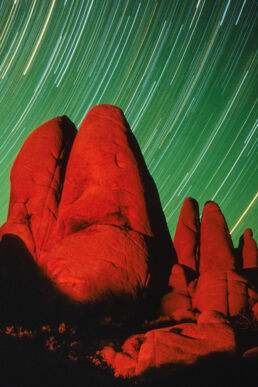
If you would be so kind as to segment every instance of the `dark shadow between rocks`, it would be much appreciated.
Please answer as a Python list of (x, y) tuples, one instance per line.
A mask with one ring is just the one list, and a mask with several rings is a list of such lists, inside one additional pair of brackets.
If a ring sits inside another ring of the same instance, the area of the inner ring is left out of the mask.
[(66, 169), (69, 158), (73, 143), (75, 139), (77, 132), (76, 126), (74, 124), (66, 115), (62, 116), (61, 117), (61, 121), (60, 125), (62, 129), (64, 138), (63, 141), (63, 148), (61, 149), (59, 157), (61, 157), (61, 159), (56, 160), (56, 165), (58, 165), (61, 161), (60, 178), (60, 189), (58, 193), (57, 202), (58, 203), (60, 202), (63, 186), (65, 178)]
[[(153, 242), (149, 237), (147, 243), (150, 247), (150, 260), (149, 264), (150, 268), (150, 282), (148, 287), (149, 291), (147, 295), (149, 298), (152, 306), (152, 310), (155, 310), (155, 306), (160, 301), (160, 297), (167, 291), (168, 282), (172, 266), (177, 262), (176, 254), (174, 248), (160, 200), (159, 194), (155, 183), (148, 169), (138, 143), (131, 130), (127, 130), (127, 137), (128, 143), (135, 156), (145, 191), (144, 194), (147, 207), (147, 211), (149, 215), (151, 228), (155, 236), (155, 240)], [(128, 129), (130, 125), (127, 123)], [(147, 303), (147, 310), (148, 308), (148, 301)]]

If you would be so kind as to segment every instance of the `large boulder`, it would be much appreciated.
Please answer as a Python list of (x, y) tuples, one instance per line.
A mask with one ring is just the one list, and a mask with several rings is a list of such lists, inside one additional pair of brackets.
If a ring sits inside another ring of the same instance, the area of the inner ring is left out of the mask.
[(63, 117), (54, 119), (41, 126), (32, 133), (23, 146), (16, 159), (11, 174), (11, 193), (9, 211), (7, 222), (2, 229), (3, 234), (14, 234), (21, 238), (39, 265), (60, 291), (72, 299), (84, 303), (104, 302), (115, 297), (121, 299), (138, 300), (151, 289), (152, 294), (158, 294), (167, 286), (169, 270), (172, 264), (172, 245), (156, 187), (148, 171), (137, 143), (120, 108), (108, 105), (100, 105), (93, 108), (87, 115), (78, 132), (68, 118)]
[(197, 323), (184, 323), (168, 327), (150, 330), (147, 333), (133, 336), (126, 340), (120, 351), (116, 351), (112, 346), (105, 346), (99, 353), (103, 360), (113, 368), (116, 376), (123, 376), (129, 377), (142, 374), (147, 371), (155, 369), (161, 369), (168, 366), (173, 369), (176, 366), (196, 364), (206, 357), (215, 353), (217, 357), (226, 357), (234, 355), (236, 351), (236, 345), (235, 336), (233, 330), (225, 319), (218, 313), (218, 312), (212, 311), (206, 319), (206, 312), (200, 315)]

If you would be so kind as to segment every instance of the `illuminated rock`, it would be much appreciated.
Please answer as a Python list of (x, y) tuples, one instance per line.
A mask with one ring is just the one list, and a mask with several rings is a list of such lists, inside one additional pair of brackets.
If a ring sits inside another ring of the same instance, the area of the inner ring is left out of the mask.
[(23, 240), (31, 254), (32, 254), (36, 260), (45, 242), (52, 231), (57, 215), (57, 209), (60, 198), (66, 165), (71, 147), (76, 134), (76, 130), (72, 122), (65, 116), (55, 118), (47, 122), (32, 132), (23, 145), (13, 165), (11, 172), (11, 188), (9, 208), (7, 221), (2, 228), (2, 234), (13, 234), (18, 236)]
[(227, 322), (215, 312), (209, 314), (208, 323), (206, 317), (199, 316), (198, 324), (194, 323), (184, 323), (168, 327), (148, 331), (146, 334), (132, 336), (126, 343), (129, 341), (133, 347), (133, 353), (130, 346), (128, 351), (127, 346), (124, 344), (121, 352), (117, 352), (111, 347), (105, 347), (100, 353), (105, 361), (113, 368), (116, 376), (125, 376), (129, 377), (142, 374), (153, 369), (159, 369), (163, 366), (167, 366), (174, 367), (180, 365), (188, 365), (196, 363), (205, 356), (208, 356), (215, 352), (217, 357), (223, 356), (234, 355), (236, 348), (235, 336), (233, 330)]
[(258, 268), (258, 259), (257, 248), (255, 240), (253, 238), (253, 234), (251, 229), (246, 229), (243, 236), (243, 246), (242, 250), (243, 262), (243, 268)]
[(179, 217), (175, 234), (173, 241), (179, 264), (184, 265), (196, 271), (197, 269), (197, 265), (199, 249), (199, 239), (200, 223), (199, 218), (198, 203), (194, 199), (190, 198), (186, 198), (183, 203)]
[(193, 306), (202, 312), (208, 310), (216, 310), (222, 313), (226, 316), (233, 316), (246, 311), (248, 307), (248, 295), (247, 290), (248, 282), (244, 277), (232, 271), (215, 270), (210, 272), (205, 273), (199, 277), (197, 288), (193, 302)]
[[(63, 191), (58, 213), (58, 218), (56, 227), (49, 242), (50, 249), (40, 255), (39, 262), (61, 290), (76, 300), (84, 302), (93, 302), (102, 301), (111, 296), (137, 298), (139, 294), (146, 286), (147, 280), (152, 280), (152, 273), (149, 263), (153, 257), (150, 257), (150, 246), (155, 244), (155, 238), (148, 209), (146, 186), (151, 178), (147, 172), (146, 166), (141, 164), (140, 156), (137, 152), (132, 134), (121, 110), (115, 107), (107, 105), (94, 107), (87, 115), (78, 132), (69, 158)], [(160, 265), (164, 264), (164, 259), (160, 259)], [(166, 232), (163, 227), (159, 232)], [(155, 209), (157, 204), (152, 202)]]
[(248, 307), (248, 281), (241, 275), (235, 272), (235, 258), (233, 254), (233, 246), (226, 222), (217, 204), (209, 202), (204, 206), (201, 227), (200, 252), (200, 266), (199, 264), (200, 275), (196, 291), (193, 302), (194, 307), (200, 311), (211, 310), (215, 310), (220, 312), (227, 316), (233, 316), (246, 311)]
[(162, 316), (173, 316), (177, 321), (185, 316), (189, 316), (189, 311), (192, 306), (188, 285), (190, 286), (190, 292), (193, 288), (192, 284), (188, 284), (189, 280), (188, 278), (191, 273), (191, 278), (196, 271), (197, 273), (199, 253), (199, 240), (200, 226), (198, 204), (193, 198), (186, 198), (183, 203), (180, 213), (173, 242), (178, 262), (172, 268), (169, 280), (169, 289), (162, 299), (160, 311)]
[(242, 354), (243, 358), (250, 358), (257, 359), (258, 361), (258, 346), (257, 346), (255, 347), (254, 347), (244, 352), (243, 356)]
[[(169, 269), (172, 263), (172, 245), (155, 185), (148, 171), (137, 143), (121, 110), (111, 105), (100, 105), (95, 107), (88, 113), (77, 134), (74, 125), (65, 117), (53, 119), (35, 130), (26, 141), (16, 159), (11, 174), (11, 193), (8, 220), (2, 229), (4, 234), (11, 233), (21, 237), (39, 265), (60, 290), (74, 300), (87, 303), (103, 302), (110, 299), (114, 296), (120, 299), (138, 300), (147, 289), (152, 289), (152, 294), (159, 294), (167, 285)], [(159, 257), (162, 248), (165, 252)]]
[(167, 316), (172, 315), (175, 311), (184, 309), (185, 310), (191, 309), (192, 305), (191, 304), (191, 299), (189, 295), (186, 278), (185, 276), (184, 269), (182, 266), (175, 264), (172, 269), (169, 281), (169, 285), (171, 289), (167, 294), (162, 297), (161, 304), (161, 315)]
[(258, 301), (253, 305), (252, 310), (252, 311), (256, 320), (258, 321)]
[(206, 272), (210, 272), (214, 270), (235, 270), (235, 261), (233, 253), (233, 246), (225, 219), (218, 205), (213, 202), (207, 202), (203, 209), (201, 224), (200, 245), (200, 260), (199, 269), (200, 275)]
[[(46, 312), (44, 321), (53, 320), (80, 322), (84, 335), (91, 323), (98, 332), (111, 332), (112, 338), (105, 337), (106, 346), (97, 353), (114, 370), (115, 376), (133, 377), (149, 371), (177, 370), (177, 366), (195, 365), (207, 358), (225, 359), (236, 354), (236, 338), (233, 329), (233, 322), (241, 318), (254, 325), (258, 318), (257, 268), (257, 249), (250, 230), (246, 230), (243, 239), (243, 268), (236, 264), (233, 246), (225, 220), (218, 206), (212, 202), (205, 204), (200, 227), (197, 201), (190, 198), (184, 200), (175, 235), (175, 256), (155, 185), (147, 169), (137, 143), (120, 109), (106, 104), (94, 108), (89, 112), (77, 133), (73, 124), (65, 117), (56, 118), (36, 129), (26, 141), (15, 161), (11, 176), (11, 196), (7, 222), (0, 230), (0, 258), (1, 268), (0, 272), (2, 323), (13, 323), (21, 313), (33, 315), (36, 324), (42, 317), (42, 309)], [(88, 348), (78, 357), (75, 348), (80, 352), (78, 342), (73, 348), (73, 360), (86, 359)], [(52, 335), (46, 347), (53, 352), (58, 350)], [(102, 342), (96, 333), (93, 348), (100, 347)], [(64, 333), (66, 324), (62, 324), (57, 332)], [(114, 319), (110, 301), (117, 314)], [(100, 364), (99, 358), (94, 358), (95, 364)], [(28, 320), (20, 318), (21, 324)]]

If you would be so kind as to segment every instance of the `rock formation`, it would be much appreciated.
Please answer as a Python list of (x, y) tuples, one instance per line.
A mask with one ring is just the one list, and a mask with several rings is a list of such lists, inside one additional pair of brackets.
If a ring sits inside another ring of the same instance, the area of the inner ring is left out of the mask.
[[(100, 354), (107, 363), (113, 368), (116, 375), (125, 376), (139, 375), (151, 369), (158, 369), (162, 367), (191, 364), (196, 364), (205, 357), (216, 353), (216, 356), (236, 356), (237, 344), (235, 334), (230, 322), (231, 317), (252, 315), (252, 319), (257, 319), (256, 311), (258, 299), (257, 282), (255, 288), (246, 277), (244, 267), (237, 273), (235, 263), (234, 250), (226, 222), (217, 204), (212, 202), (206, 203), (203, 209), (201, 225), (197, 219), (197, 207), (193, 199), (187, 198), (183, 204), (176, 231), (175, 244), (179, 264), (173, 265), (169, 281), (169, 290), (161, 299), (160, 310), (161, 316), (147, 328), (146, 333), (130, 337), (121, 348), (121, 352), (116, 352), (111, 344), (103, 348)], [(165, 322), (168, 327), (158, 327)], [(198, 238), (200, 232), (200, 249)], [(251, 235), (248, 231), (247, 239)]]
[(225, 219), (216, 203), (209, 202), (204, 206), (201, 227), (200, 252), (200, 263), (199, 267), (200, 275), (196, 292), (194, 299), (194, 307), (201, 311), (210, 310), (215, 310), (227, 315), (232, 316), (248, 310), (247, 280), (235, 271), (236, 267), (233, 246)]
[[(17, 235), (22, 239), (36, 261), (61, 292), (66, 294), (75, 301), (86, 303), (102, 302), (113, 298), (139, 300), (146, 291), (156, 283), (165, 283), (172, 263), (170, 238), (154, 182), (148, 172), (139, 149), (121, 110), (109, 105), (100, 105), (92, 109), (87, 115), (77, 134), (73, 124), (65, 117), (55, 118), (36, 129), (29, 137), (16, 158), (11, 175), (11, 195), (7, 222), (2, 228), (2, 233)], [(156, 256), (161, 249), (165, 250), (164, 254)], [(154, 211), (150, 215), (149, 207)]]
[(258, 266), (258, 259), (257, 248), (255, 240), (253, 239), (253, 235), (252, 230), (248, 229), (246, 229), (243, 235), (243, 246), (242, 250), (243, 264), (243, 268), (257, 268)]
[[(82, 359), (89, 358), (99, 366), (108, 365), (117, 377), (138, 377), (153, 372), (172, 372), (183, 366), (199, 365), (205, 358), (234, 359), (243, 355), (243, 360), (257, 357), (258, 342), (254, 339), (258, 329), (258, 271), (257, 248), (250, 229), (245, 230), (238, 250), (234, 249), (224, 216), (216, 202), (206, 202), (200, 223), (198, 203), (193, 198), (186, 198), (183, 203), (172, 245), (156, 187), (149, 173), (138, 145), (121, 110), (108, 104), (93, 107), (87, 115), (78, 132), (72, 122), (65, 116), (53, 119), (37, 128), (26, 140), (16, 159), (11, 172), (11, 194), (7, 221), (0, 229), (0, 282), (1, 302), (0, 333), (10, 334), (15, 328), (1, 329), (1, 324), (24, 324), (23, 314), (33, 316), (33, 324), (44, 323), (54, 314), (56, 320), (76, 315), (83, 337), (90, 332), (93, 340), (91, 356), (88, 348), (81, 349)], [(244, 344), (240, 322), (248, 325), (246, 330), (251, 338)], [(55, 339), (51, 336), (45, 345), (53, 352)], [(73, 351), (69, 350), (75, 360), (81, 357)], [(39, 332), (34, 328), (33, 338)]]
[(183, 203), (181, 211), (179, 217), (175, 234), (173, 241), (179, 264), (184, 266), (190, 268), (195, 271), (197, 270), (198, 257), (199, 253), (199, 239), (200, 225), (198, 203), (191, 198), (186, 198)]
[(206, 319), (205, 311), (199, 318), (197, 323), (183, 323), (163, 328), (149, 330), (143, 335), (132, 336), (123, 344), (121, 352), (116, 353), (113, 348), (109, 346), (104, 347), (101, 354), (105, 361), (114, 368), (116, 376), (135, 376), (143, 374), (144, 372), (170, 365), (173, 367), (177, 365), (189, 365), (195, 363), (204, 357), (213, 353), (219, 354), (223, 356), (233, 355), (236, 350), (236, 344), (233, 330), (225, 319), (215, 312), (210, 312)]
[(70, 151), (76, 133), (76, 129), (72, 122), (65, 116), (50, 120), (32, 132), (25, 142), (16, 158), (11, 171), (11, 188), (9, 208), (7, 222), (1, 227), (2, 235), (7, 234), (17, 235), (23, 240), (31, 254), (32, 254), (36, 260), (43, 245), (51, 232), (57, 216), (57, 211), (63, 184), (64, 174)]

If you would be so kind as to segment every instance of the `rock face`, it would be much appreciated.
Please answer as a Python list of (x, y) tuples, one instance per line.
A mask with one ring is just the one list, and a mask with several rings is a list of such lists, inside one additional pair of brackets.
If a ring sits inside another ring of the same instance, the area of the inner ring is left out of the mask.
[(170, 288), (171, 290), (166, 294), (162, 297), (161, 304), (161, 315), (168, 316), (173, 316), (176, 320), (176, 316), (179, 310), (187, 310), (191, 309), (192, 305), (191, 298), (188, 290), (187, 281), (184, 269), (182, 265), (175, 264), (173, 266), (169, 281)]
[(243, 236), (243, 247), (242, 251), (243, 261), (243, 268), (258, 268), (258, 259), (257, 248), (255, 240), (253, 238), (253, 234), (251, 229), (246, 229)]
[(201, 225), (200, 254), (200, 263), (199, 267), (200, 275), (196, 292), (194, 298), (193, 304), (199, 311), (214, 310), (221, 312), (226, 316), (232, 316), (237, 315), (242, 312), (246, 312), (248, 308), (248, 281), (240, 274), (236, 272), (236, 264), (233, 246), (225, 219), (218, 206), (214, 202), (209, 202), (204, 206)]
[(57, 209), (61, 194), (65, 169), (72, 144), (76, 134), (76, 129), (72, 122), (65, 116), (52, 119), (39, 127), (28, 137), (21, 149), (13, 165), (10, 178), (11, 182), (11, 188), (9, 208), (7, 221), (2, 228), (2, 234), (13, 234), (18, 236), (23, 240), (31, 254), (32, 254), (36, 260), (43, 247), (46, 240), (51, 233), (57, 216)]
[(218, 205), (212, 201), (205, 204), (203, 209), (201, 227), (200, 253), (201, 259), (200, 258), (199, 272), (201, 274), (215, 270), (235, 270), (235, 263), (233, 251), (233, 246), (226, 222), (222, 213)]
[[(148, 172), (141, 153), (123, 114), (120, 109), (109, 105), (99, 105), (90, 111), (83, 122), (77, 134), (73, 124), (66, 118), (56, 118), (36, 129), (27, 140), (19, 153), (12, 169), (11, 178), (11, 194), (9, 212), (7, 222), (2, 229), (3, 234), (11, 233), (18, 236), (23, 240), (36, 261), (61, 292), (66, 294), (75, 301), (86, 303), (102, 302), (113, 297), (137, 300), (142, 293), (155, 284), (165, 283), (172, 263), (171, 252), (171, 242), (155, 185)], [(166, 252), (160, 256), (156, 255), (162, 248)], [(153, 209), (150, 216), (149, 207)]]
[(186, 198), (183, 203), (181, 211), (179, 217), (175, 234), (174, 239), (174, 246), (177, 256), (179, 264), (183, 265), (192, 269), (195, 271), (197, 270), (198, 257), (199, 253), (199, 243), (200, 223), (199, 216), (198, 203), (194, 199), (190, 198)]
[[(218, 205), (213, 202), (206, 202), (200, 222), (197, 201), (187, 197), (182, 206), (175, 234), (173, 247), (155, 185), (148, 171), (137, 143), (121, 110), (111, 105), (100, 105), (89, 111), (78, 132), (68, 117), (58, 117), (37, 128), (25, 142), (16, 159), (11, 172), (11, 195), (7, 222), (0, 229), (0, 263), (1, 323), (8, 325), (14, 321), (24, 323), (22, 318), (17, 320), (17, 315), (33, 313), (36, 326), (44, 309), (46, 322), (54, 316), (66, 320), (68, 315), (73, 315), (70, 322), (84, 327), (83, 335), (92, 329), (100, 334), (111, 329), (112, 335), (104, 338), (105, 346), (97, 352), (98, 357), (112, 368), (116, 376), (131, 377), (145, 374), (152, 370), (159, 371), (197, 364), (210, 357), (222, 360), (236, 356), (239, 351), (244, 359), (257, 357), (257, 345), (253, 333), (258, 320), (257, 249), (250, 229), (245, 230), (239, 250), (241, 256), (238, 263), (225, 219)], [(242, 318), (249, 323), (247, 328), (251, 333), (250, 345), (243, 345), (234, 323)], [(128, 326), (120, 330), (126, 310)], [(118, 320), (110, 313), (111, 306), (117, 309)], [(131, 310), (129, 306), (134, 307), (133, 322), (128, 319)], [(47, 344), (53, 349), (53, 340)], [(90, 354), (83, 353), (82, 359)], [(93, 347), (95, 357), (96, 341)]]
[[(146, 328), (144, 333), (129, 337), (121, 347), (121, 351), (115, 351), (112, 344), (103, 348), (100, 354), (106, 363), (113, 368), (116, 376), (129, 376), (141, 375), (151, 370), (183, 365), (197, 364), (208, 356), (213, 356), (217, 359), (230, 356), (236, 356), (237, 343), (233, 328), (230, 324), (230, 319), (245, 316), (246, 320), (251, 319), (257, 319), (257, 303), (258, 299), (257, 282), (254, 287), (245, 272), (245, 266), (237, 272), (233, 246), (225, 220), (218, 205), (212, 202), (206, 203), (203, 209), (201, 225), (198, 220), (198, 207), (193, 199), (187, 197), (183, 204), (178, 223), (175, 236), (175, 248), (178, 259), (178, 264), (173, 265), (169, 279), (168, 292), (161, 298), (160, 307), (160, 317)], [(254, 251), (254, 245), (250, 238), (249, 230), (245, 235), (245, 239), (252, 247), (250, 251)], [(252, 274), (257, 269), (253, 267)], [(252, 344), (255, 345), (255, 339)]]
[[(219, 355), (226, 356), (233, 355), (236, 349), (236, 345), (234, 333), (228, 322), (213, 312), (209, 315), (208, 322), (201, 315), (197, 324), (193, 323), (184, 323), (168, 327), (151, 330), (144, 334), (132, 336), (123, 344), (121, 352), (115, 352), (113, 348), (108, 346), (104, 347), (101, 354), (105, 361), (115, 369), (115, 376), (134, 376), (140, 375), (151, 369), (158, 369), (170, 365), (176, 366), (184, 364), (193, 364), (204, 357), (215, 352), (217, 356)], [(216, 335), (213, 334), (216, 330)], [(213, 321), (210, 322), (212, 317)]]

